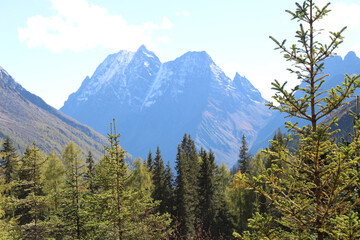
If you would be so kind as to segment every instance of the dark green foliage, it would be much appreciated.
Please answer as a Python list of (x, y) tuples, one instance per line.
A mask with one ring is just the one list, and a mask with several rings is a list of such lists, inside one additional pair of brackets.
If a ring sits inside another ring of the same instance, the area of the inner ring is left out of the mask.
[(151, 150), (149, 150), (148, 156), (146, 161), (147, 165), (148, 168), (151, 173), (153, 170), (153, 164), (154, 164)]
[(190, 136), (185, 134), (183, 138), (182, 143), (178, 146), (178, 150), (176, 158), (176, 168), (177, 174), (175, 182), (175, 191), (176, 213), (178, 220), (180, 223), (181, 234), (189, 238), (195, 234), (195, 227), (198, 222), (198, 208), (199, 200), (198, 191), (199, 187), (198, 185), (198, 181), (200, 166), (194, 143)]
[(19, 161), (18, 157), (16, 153), (16, 149), (15, 149), (11, 140), (7, 135), (7, 137), (5, 141), (2, 146), (2, 148), (0, 151), (0, 168), (3, 169), (3, 173), (5, 177), (5, 183), (9, 184), (12, 181), (16, 179), (15, 175), (18, 169), (19, 165)]
[(81, 155), (81, 150), (74, 143), (70, 142), (68, 146), (65, 147), (62, 157), (64, 162), (65, 170), (65, 180), (64, 199), (62, 205), (62, 219), (67, 236), (70, 236), (75, 239), (80, 239), (84, 238), (85, 234), (85, 227), (86, 212), (84, 211), (85, 207), (85, 193), (86, 189), (85, 185), (84, 178), (86, 172), (84, 161)]
[(241, 146), (240, 147), (238, 165), (239, 163), (239, 171), (240, 169), (241, 173), (245, 173), (248, 171), (248, 167), (249, 163), (251, 160), (251, 154), (247, 151), (249, 151), (245, 135), (243, 134), (241, 142)]
[(154, 187), (153, 196), (152, 196), (154, 200), (159, 200), (160, 202), (158, 208), (161, 213), (163, 213), (167, 212), (166, 202), (167, 200), (166, 178), (164, 164), (161, 154), (159, 146), (157, 148), (156, 155), (154, 159), (153, 168), (153, 181)]
[(232, 237), (234, 226), (231, 220), (232, 218), (227, 202), (226, 202), (224, 194), (223, 194), (221, 195), (220, 196), (220, 203), (217, 217), (215, 226), (213, 230), (213, 235), (217, 237), (219, 239), (223, 238), (224, 239), (232, 239)]
[(199, 219), (203, 230), (211, 234), (212, 238), (220, 239), (224, 237), (226, 239), (230, 238), (232, 233), (233, 227), (229, 210), (228, 204), (226, 203), (225, 194), (229, 181), (229, 174), (230, 174), (225, 165), (222, 165), (220, 169), (215, 162), (215, 158), (214, 154), (211, 150), (207, 153), (204, 149), (201, 149), (199, 155), (201, 159), (199, 182)]
[(40, 239), (44, 237), (45, 233), (45, 225), (44, 218), (45, 220), (46, 203), (43, 188), (42, 167), (45, 161), (40, 149), (36, 147), (36, 143), (34, 142), (31, 148), (27, 148), (21, 160), (21, 166), (18, 175), (18, 181), (15, 188), (16, 190), (16, 195), (19, 200), (15, 202), (16, 206), (16, 210), (15, 213), (18, 219), (18, 222), (21, 227), (21, 234), (23, 239)]
[(219, 204), (219, 200), (217, 194), (218, 182), (216, 178), (216, 171), (217, 171), (215, 162), (215, 158), (213, 152), (211, 151), (208, 153), (203, 149), (200, 150), (201, 164), (199, 180), (199, 217), (202, 223), (205, 230), (209, 230), (215, 228), (216, 219), (218, 212)]
[(94, 181), (95, 173), (95, 161), (94, 159), (91, 151), (89, 151), (86, 160), (87, 172), (86, 170), (85, 178), (87, 182), (87, 186), (90, 192), (93, 193), (95, 192), (95, 188), (96, 188)]
[(170, 166), (170, 162), (168, 162), (165, 169), (165, 182), (164, 197), (165, 195), (164, 202), (166, 212), (170, 213), (170, 214), (174, 215), (174, 199), (173, 178), (173, 174), (172, 170)]

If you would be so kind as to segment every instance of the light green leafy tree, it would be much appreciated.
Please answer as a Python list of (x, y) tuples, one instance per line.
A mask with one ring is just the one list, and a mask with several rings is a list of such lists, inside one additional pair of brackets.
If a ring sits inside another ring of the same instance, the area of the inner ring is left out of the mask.
[(145, 196), (150, 197), (154, 188), (154, 185), (152, 179), (152, 174), (146, 164), (143, 163), (141, 158), (136, 158), (133, 162), (134, 169), (131, 171), (128, 182), (129, 187), (135, 189), (143, 196)]
[(63, 162), (59, 158), (53, 151), (47, 157), (45, 162), (43, 166), (43, 191), (46, 196), (47, 208), (46, 215), (48, 219), (48, 223), (49, 235), (52, 237), (61, 236), (63, 232), (62, 231), (62, 222), (58, 215), (61, 213), (61, 202), (62, 204), (64, 199), (63, 197), (65, 185), (65, 171)]

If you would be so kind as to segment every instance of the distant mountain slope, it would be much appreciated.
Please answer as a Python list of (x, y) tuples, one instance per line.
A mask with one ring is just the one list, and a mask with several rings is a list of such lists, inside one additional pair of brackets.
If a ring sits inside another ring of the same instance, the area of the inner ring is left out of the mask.
[[(358, 58), (354, 52), (350, 52), (343, 58), (340, 56), (335, 56), (326, 60), (324, 66), (324, 73), (329, 74), (329, 76), (326, 81), (322, 87), (323, 90), (327, 90), (336, 87), (336, 85), (340, 85), (343, 80), (344, 82), (345, 74), (349, 74), (350, 76), (354, 74), (360, 74), (360, 58)], [(292, 118), (284, 118), (285, 114), (281, 114), (277, 111), (273, 111), (273, 120), (269, 121), (265, 127), (260, 130), (254, 143), (251, 150), (254, 154), (258, 149), (267, 147), (269, 145), (268, 140), (272, 139), (276, 130), (280, 127), (285, 133), (285, 122), (290, 121), (295, 122), (299, 122), (299, 126), (307, 124), (304, 120)], [(360, 89), (356, 89), (355, 95), (360, 95)], [(300, 86), (305, 87), (306, 83), (301, 83)], [(296, 92), (295, 96), (299, 97), (300, 95)], [(344, 124), (344, 132), (346, 128)], [(341, 112), (345, 110), (341, 110)]]
[(96, 132), (90, 128), (74, 120), (45, 103), (41, 98), (29, 92), (14, 80), (5, 70), (0, 67), (0, 138), (4, 138), (8, 135), (13, 139), (18, 148), (22, 151), (36, 141), (38, 146), (48, 153), (54, 151), (59, 154), (65, 145), (72, 141), (82, 148), (85, 153), (90, 149), (96, 157), (101, 157), (103, 150), (103, 145), (107, 143), (106, 138), (102, 135)]
[(328, 123), (335, 117), (339, 118), (338, 119), (337, 126), (333, 126), (331, 130), (335, 130), (339, 129), (340, 131), (336, 132), (333, 136), (335, 138), (339, 140), (342, 138), (346, 141), (351, 142), (351, 136), (349, 135), (354, 133), (353, 129), (354, 123), (353, 124), (353, 119), (350, 114), (350, 111), (356, 113), (356, 99), (355, 99), (350, 102), (350, 103), (345, 105), (337, 111), (330, 115), (328, 118), (324, 120), (324, 123)]
[(154, 53), (142, 46), (135, 52), (121, 51), (108, 57), (98, 67), (91, 78), (86, 77), (78, 91), (70, 95), (68, 99), (60, 110), (66, 114), (92, 127), (104, 135), (107, 131), (107, 123), (115, 116), (119, 131), (122, 135), (121, 140), (122, 146), (133, 155), (145, 158), (150, 148), (154, 151), (158, 144), (166, 161), (175, 162), (177, 146), (185, 133), (189, 133), (195, 141), (198, 148), (212, 149), (218, 162), (224, 162), (231, 166), (237, 161), (241, 137), (243, 133), (247, 136), (250, 146), (256, 137), (258, 131), (269, 121), (271, 114), (265, 106), (265, 101), (258, 90), (244, 77), (237, 74), (233, 80), (227, 77), (206, 52), (189, 52), (172, 61), (162, 63)]

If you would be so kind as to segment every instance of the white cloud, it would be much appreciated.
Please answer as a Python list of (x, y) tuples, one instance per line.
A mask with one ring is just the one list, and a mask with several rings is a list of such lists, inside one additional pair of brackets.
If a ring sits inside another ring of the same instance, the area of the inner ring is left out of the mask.
[(92, 4), (88, 4), (85, 0), (51, 0), (53, 7), (56, 11), (58, 15), (50, 17), (35, 16), (28, 19), (26, 28), (18, 28), (19, 40), (26, 43), (29, 48), (42, 46), (54, 52), (60, 52), (68, 49), (74, 51), (81, 51), (94, 48), (97, 46), (101, 46), (115, 50), (123, 49), (134, 50), (142, 44), (146, 44), (149, 48), (155, 45), (153, 37), (153, 31), (158, 30), (169, 30), (173, 25), (169, 19), (164, 17), (160, 25), (152, 22), (147, 22), (141, 25), (133, 25), (128, 23), (122, 16), (109, 14), (106, 9), (100, 7)]

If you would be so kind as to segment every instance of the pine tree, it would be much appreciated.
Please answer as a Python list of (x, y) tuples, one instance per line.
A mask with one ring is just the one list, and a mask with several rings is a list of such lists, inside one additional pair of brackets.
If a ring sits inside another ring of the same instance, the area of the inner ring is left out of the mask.
[[(170, 233), (169, 225), (170, 220), (168, 215), (162, 215), (155, 213), (155, 206), (150, 197), (132, 188), (131, 180), (134, 175), (129, 173), (128, 166), (125, 161), (125, 152), (121, 147), (119, 143), (120, 134), (117, 134), (116, 130), (115, 121), (111, 127), (111, 132), (108, 136), (110, 146), (106, 147), (106, 152), (104, 158), (100, 162), (96, 170), (96, 182), (99, 187), (98, 191), (94, 197), (94, 203), (92, 212), (94, 221), (93, 225), (97, 228), (94, 233), (99, 239), (161, 239), (168, 237)], [(144, 168), (140, 166), (142, 168), (141, 172), (144, 173)]]
[[(285, 89), (286, 84), (280, 84), (276, 79), (272, 86), (276, 93), (274, 98), (278, 105), (271, 102), (267, 105), (271, 108), (284, 112), (289, 116), (303, 119), (310, 125), (302, 127), (289, 122), (285, 126), (293, 131), (299, 142), (297, 150), (291, 151), (278, 141), (271, 141), (275, 151), (267, 151), (274, 158), (273, 162), (281, 162), (281, 164), (272, 164), (270, 168), (251, 182), (246, 182), (266, 196), (280, 214), (278, 216), (257, 213), (254, 218), (250, 221), (249, 226), (253, 228), (254, 233), (244, 233), (244, 239), (262, 239), (266, 237), (274, 239), (314, 239), (321, 240), (331, 238), (336, 228), (341, 227), (333, 222), (339, 217), (343, 219), (350, 216), (356, 219), (348, 210), (352, 208), (351, 199), (351, 190), (353, 186), (358, 184), (359, 179), (354, 170), (358, 160), (354, 154), (360, 143), (357, 139), (347, 146), (339, 146), (329, 138), (333, 134), (330, 130), (337, 120), (336, 118), (325, 124), (319, 124), (320, 120), (328, 116), (335, 110), (342, 106), (345, 100), (349, 98), (359, 84), (360, 75), (346, 76), (341, 86), (324, 91), (323, 87), (328, 75), (323, 74), (324, 61), (331, 56), (342, 41), (344, 28), (337, 32), (330, 32), (330, 40), (329, 44), (323, 44), (316, 40), (321, 30), (316, 29), (317, 22), (325, 17), (329, 11), (329, 3), (320, 8), (316, 6), (313, 0), (306, 0), (302, 4), (296, 3), (297, 8), (295, 12), (287, 11), (292, 17), (300, 23), (300, 29), (296, 33), (299, 45), (294, 44), (289, 49), (285, 45), (286, 41), (280, 42), (271, 37), (286, 59), (292, 62), (295, 69), (289, 69), (307, 86), (303, 87), (298, 86), (289, 92)], [(345, 225), (347, 221), (338, 221), (337, 224)]]
[(94, 159), (91, 151), (89, 151), (86, 160), (86, 164), (87, 170), (85, 176), (85, 178), (87, 182), (87, 186), (89, 190), (92, 194), (95, 192), (96, 187), (94, 182), (95, 172), (95, 161)]
[(208, 154), (204, 149), (200, 149), (200, 156), (202, 160), (200, 168), (199, 185), (199, 207), (200, 213), (199, 217), (203, 225), (205, 231), (214, 231), (214, 229), (219, 208), (219, 200), (217, 194), (218, 182), (216, 176), (217, 167), (215, 163), (215, 157), (211, 149)]
[(16, 176), (15, 176), (18, 170), (19, 164), (19, 159), (16, 153), (16, 149), (13, 146), (13, 144), (10, 138), (10, 137), (7, 136), (5, 142), (4, 142), (1, 150), (0, 151), (0, 166), (3, 170), (5, 177), (5, 183), (9, 184), (12, 180), (15, 180)]
[(173, 178), (173, 174), (172, 170), (170, 166), (170, 162), (168, 160), (168, 162), (165, 169), (165, 182), (164, 201), (165, 211), (171, 214), (172, 215), (174, 215), (174, 199)]
[(64, 148), (62, 156), (64, 162), (65, 170), (65, 178), (66, 182), (65, 184), (64, 199), (62, 208), (62, 219), (64, 223), (66, 231), (66, 234), (76, 239), (80, 239), (85, 236), (85, 231), (84, 227), (85, 223), (85, 214), (84, 210), (85, 196), (85, 185), (84, 181), (85, 171), (86, 171), (84, 161), (82, 158), (81, 153), (82, 152), (72, 141)]
[(217, 169), (216, 173), (217, 179), (218, 184), (217, 193), (219, 204), (219, 208), (218, 215), (216, 221), (215, 229), (216, 233), (215, 236), (218, 236), (218, 239), (232, 239), (232, 235), (234, 228), (231, 218), (232, 218), (228, 202), (229, 185), (231, 174), (228, 168), (224, 162)]
[(19, 200), (16, 202), (17, 206), (16, 214), (19, 220), (18, 220), (22, 230), (22, 238), (29, 239), (42, 239), (45, 235), (45, 223), (44, 223), (46, 207), (45, 202), (45, 198), (43, 190), (43, 182), (42, 167), (45, 161), (40, 149), (36, 147), (36, 143), (34, 142), (31, 148), (27, 148), (21, 160), (21, 165), (18, 176), (19, 177), (19, 181), (16, 186), (16, 194)]
[(249, 163), (251, 160), (251, 154), (248, 153), (248, 148), (246, 138), (244, 134), (243, 134), (240, 148), (238, 164), (239, 164), (239, 172), (240, 170), (243, 174), (247, 172)]
[(127, 198), (126, 194), (127, 194), (124, 190), (125, 183), (127, 179), (127, 167), (125, 161), (125, 151), (120, 148), (119, 141), (120, 134), (116, 134), (116, 126), (114, 120), (113, 125), (113, 131), (111, 128), (111, 134), (108, 135), (110, 145), (107, 149), (109, 155), (109, 159), (110, 163), (113, 167), (113, 170), (111, 174), (113, 181), (112, 191), (114, 196), (114, 208), (112, 209), (115, 219), (111, 219), (114, 223), (117, 234), (117, 238), (120, 240), (124, 238), (124, 229), (123, 218), (120, 216), (124, 216), (124, 199)]
[[(13, 215), (14, 211), (12, 206), (10, 206), (14, 204), (8, 204), (13, 201), (12, 196), (13, 198), (12, 194), (8, 194), (11, 189), (13, 184), (6, 183), (5, 176), (5, 174), (3, 174), (3, 169), (0, 164), (0, 239), (8, 239), (10, 240), (15, 239), (13, 240), (18, 239), (21, 237), (20, 236), (16, 230), (16, 227), (17, 223), (15, 218), (13, 218), (14, 214)], [(2, 156), (4, 152), (0, 152), (0, 156)]]
[(176, 184), (175, 190), (176, 206), (177, 217), (180, 222), (181, 234), (188, 238), (193, 237), (195, 233), (195, 227), (198, 222), (197, 215), (198, 217), (198, 205), (199, 201), (198, 192), (198, 179), (200, 167), (199, 162), (194, 143), (190, 136), (190, 135), (185, 134), (183, 138), (182, 143), (178, 146), (178, 150), (176, 160), (176, 168), (177, 174), (175, 182)]
[(147, 166), (150, 172), (154, 171), (153, 170), (153, 164), (154, 164), (151, 150), (150, 148), (148, 155), (147, 160), (146, 159)]
[(160, 204), (158, 208), (161, 213), (165, 213), (166, 211), (166, 187), (165, 183), (166, 181), (165, 176), (165, 172), (164, 163), (161, 154), (159, 146), (157, 146), (156, 157), (155, 155), (153, 166), (153, 182), (154, 184), (153, 199), (156, 200), (160, 201)]

